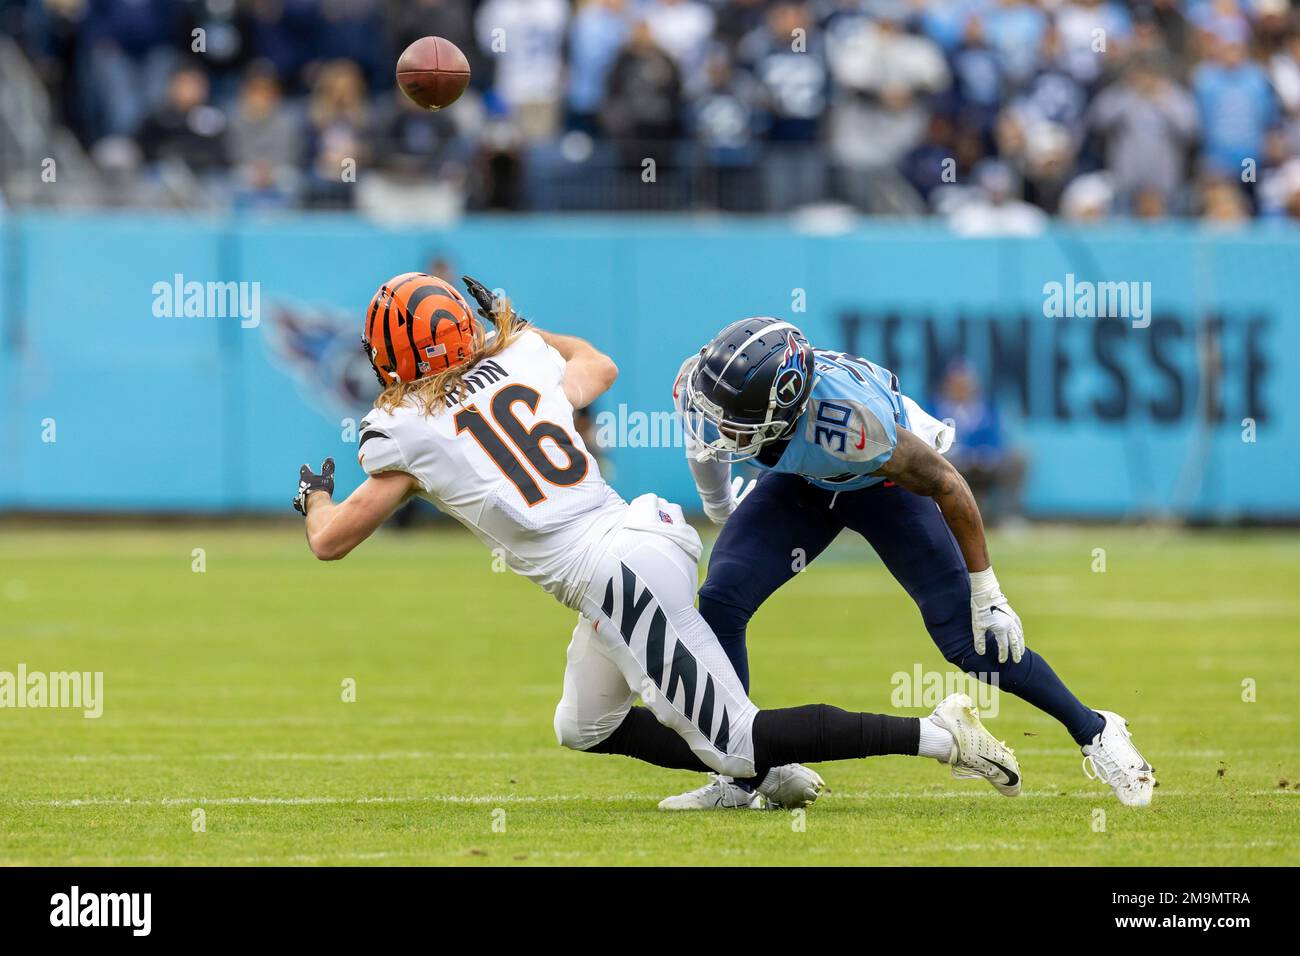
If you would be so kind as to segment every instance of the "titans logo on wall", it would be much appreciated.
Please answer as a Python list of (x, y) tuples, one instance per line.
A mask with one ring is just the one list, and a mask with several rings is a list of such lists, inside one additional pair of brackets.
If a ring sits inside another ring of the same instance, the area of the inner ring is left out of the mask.
[(360, 344), (354, 313), (345, 309), (280, 302), (272, 304), (270, 311), (269, 334), (265, 337), (273, 362), (289, 372), (305, 399), (327, 416), (352, 415), (372, 404), (376, 390), (374, 375)]

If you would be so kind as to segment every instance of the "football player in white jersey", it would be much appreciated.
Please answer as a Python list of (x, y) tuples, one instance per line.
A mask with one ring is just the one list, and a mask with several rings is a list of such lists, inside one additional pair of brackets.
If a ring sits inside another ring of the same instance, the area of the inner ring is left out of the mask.
[(618, 375), (614, 362), (583, 340), (534, 329), (475, 280), (464, 280), (490, 325), (478, 322), (458, 290), (438, 277), (409, 272), (384, 283), (370, 304), (362, 341), (383, 389), (361, 429), (358, 458), (369, 478), (343, 502), (333, 502), (333, 461), (327, 460), (319, 475), (303, 465), (294, 506), (306, 516), (307, 541), (318, 559), (339, 560), (373, 533), (410, 495), (422, 496), (462, 523), (520, 572), (578, 613), (554, 724), (558, 742), (576, 750), (627, 755), (669, 768), (707, 770), (749, 781), (769, 806), (802, 806), (814, 800), (823, 786), (820, 776), (796, 763), (897, 754), (929, 756), (951, 766), (954, 777), (982, 777), (1008, 797), (1020, 793), (1020, 772), (1013, 752), (984, 728), (968, 697), (953, 694), (924, 719), (849, 712), (824, 704), (761, 711), (749, 700), (726, 655), (695, 607), (700, 540), (676, 506), (649, 493), (627, 504), (607, 485), (573, 425), (573, 413), (607, 391)]

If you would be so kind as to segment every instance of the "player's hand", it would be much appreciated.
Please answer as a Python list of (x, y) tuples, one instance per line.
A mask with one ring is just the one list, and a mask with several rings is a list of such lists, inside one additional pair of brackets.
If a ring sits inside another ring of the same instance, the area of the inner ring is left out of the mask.
[(298, 490), (293, 500), (293, 507), (302, 515), (306, 515), (306, 503), (308, 495), (314, 492), (323, 492), (331, 496), (334, 489), (334, 480), (335, 462), (333, 458), (326, 458), (321, 467), (321, 473), (316, 475), (307, 464), (301, 465)]
[(729, 502), (720, 507), (704, 501), (704, 508), (706, 515), (714, 524), (723, 525), (740, 504), (752, 491), (756, 483), (756, 479), (749, 479), (747, 483), (743, 476), (736, 476), (731, 482)]
[(1010, 606), (1002, 592), (993, 571), (989, 569), (971, 574), (971, 612), (974, 647), (978, 654), (984, 655), (987, 647), (987, 638), (991, 633), (997, 645), (999, 663), (1006, 663), (1009, 655), (1013, 662), (1019, 662), (1023, 657), (1025, 646), (1023, 628), (1020, 618)]
[[(477, 311), (481, 317), (496, 325), (501, 314), (513, 311), (508, 299), (503, 297), (499, 299), (485, 284), (469, 276), (462, 276), (461, 279), (467, 290), (479, 307)], [(516, 320), (520, 322), (526, 322), (518, 313), (514, 313)]]

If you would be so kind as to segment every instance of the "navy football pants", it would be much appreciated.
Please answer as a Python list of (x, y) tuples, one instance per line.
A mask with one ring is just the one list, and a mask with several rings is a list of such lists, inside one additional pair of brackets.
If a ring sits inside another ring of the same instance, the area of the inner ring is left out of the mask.
[(749, 677), (745, 636), (747, 624), (760, 605), (802, 567), (812, 562), (845, 527), (862, 535), (919, 608), (927, 630), (947, 661), (985, 681), (997, 673), (997, 687), (1020, 697), (1059, 720), (1079, 745), (1090, 742), (1103, 726), (1103, 718), (1082, 704), (1064, 685), (1043, 658), (1027, 648), (1020, 662), (998, 663), (996, 643), (989, 639), (984, 656), (975, 652), (971, 627), (969, 574), (958, 546), (934, 501), (883, 483), (861, 490), (837, 493), (816, 487), (799, 476), (767, 472), (727, 522), (712, 551), (707, 578), (699, 594), (699, 610), (719, 640), (747, 690)]

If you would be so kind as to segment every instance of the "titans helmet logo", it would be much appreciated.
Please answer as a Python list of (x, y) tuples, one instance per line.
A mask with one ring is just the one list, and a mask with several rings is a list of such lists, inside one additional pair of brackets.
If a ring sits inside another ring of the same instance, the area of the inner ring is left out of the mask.
[(775, 399), (778, 407), (787, 408), (794, 404), (802, 394), (807, 375), (805, 356), (793, 334), (786, 332), (786, 348), (782, 358), (782, 363), (775, 378)]

